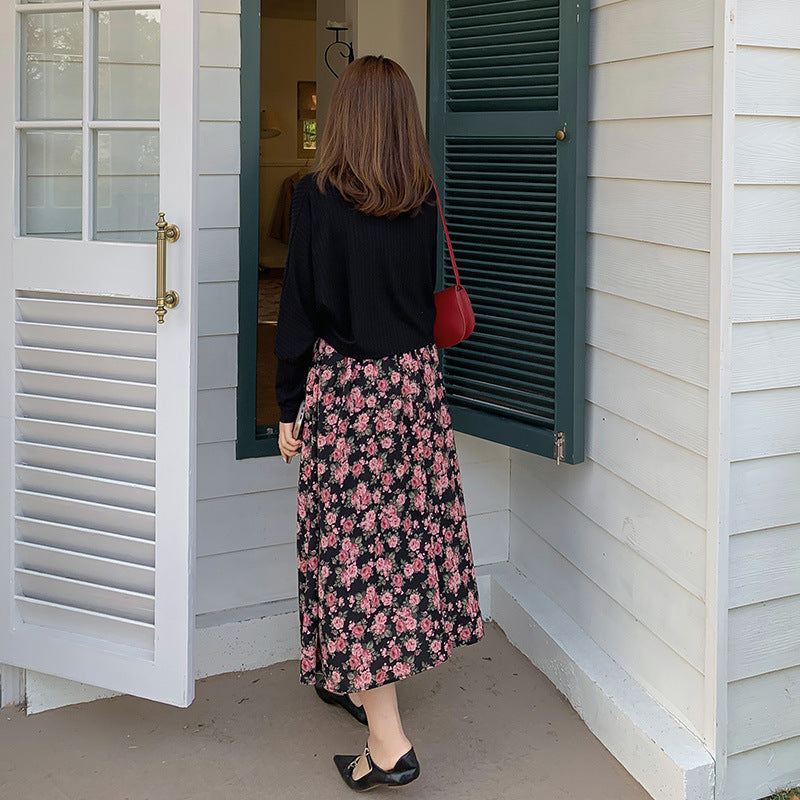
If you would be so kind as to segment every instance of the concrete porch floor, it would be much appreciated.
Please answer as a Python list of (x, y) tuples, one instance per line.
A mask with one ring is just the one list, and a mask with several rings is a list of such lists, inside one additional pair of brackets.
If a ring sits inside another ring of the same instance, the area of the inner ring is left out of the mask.
[[(28, 715), (10, 706), (0, 712), (0, 797), (4, 800), (307, 800), (333, 800), (357, 796), (342, 783), (331, 758), (334, 753), (359, 753), (368, 731), (342, 709), (322, 703), (312, 688), (299, 684), (297, 661), (287, 661), (254, 671), (231, 673), (198, 680), (194, 703), (185, 710), (125, 695)], [(419, 779), (398, 792), (377, 788), (372, 797), (382, 794), (409, 800), (495, 800), (649, 800), (649, 796), (592, 735), (568, 703), (509, 641), (496, 623), (488, 621), (483, 641), (456, 650), (449, 662), (398, 683), (398, 695), (406, 732), (413, 743), (422, 767)]]

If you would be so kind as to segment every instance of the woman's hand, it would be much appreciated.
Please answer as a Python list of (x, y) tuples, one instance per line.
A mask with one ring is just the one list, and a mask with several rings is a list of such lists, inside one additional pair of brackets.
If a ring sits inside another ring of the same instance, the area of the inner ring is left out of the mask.
[(282, 456), (287, 463), (289, 459), (297, 453), (301, 444), (300, 440), (293, 437), (293, 432), (294, 422), (279, 422), (279, 432), (278, 445)]

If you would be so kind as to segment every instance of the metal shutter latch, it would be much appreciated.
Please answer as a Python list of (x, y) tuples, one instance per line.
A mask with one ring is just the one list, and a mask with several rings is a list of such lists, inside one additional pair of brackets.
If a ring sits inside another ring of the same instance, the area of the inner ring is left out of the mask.
[(555, 431), (554, 434), (554, 458), (557, 466), (565, 460), (565, 451), (566, 441), (564, 433)]

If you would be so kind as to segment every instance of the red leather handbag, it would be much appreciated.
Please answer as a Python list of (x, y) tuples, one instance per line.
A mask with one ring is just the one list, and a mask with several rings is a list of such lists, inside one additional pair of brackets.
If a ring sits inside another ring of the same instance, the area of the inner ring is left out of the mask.
[(434, 182), (434, 187), (444, 232), (456, 281), (454, 285), (434, 293), (436, 316), (434, 324), (434, 337), (436, 346), (441, 349), (450, 347), (469, 337), (475, 326), (475, 319), (473, 309), (466, 290), (461, 283), (438, 191)]

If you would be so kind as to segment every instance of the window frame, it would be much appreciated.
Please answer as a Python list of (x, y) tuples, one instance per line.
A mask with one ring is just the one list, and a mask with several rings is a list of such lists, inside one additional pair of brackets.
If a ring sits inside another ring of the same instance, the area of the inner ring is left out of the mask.
[(260, 158), (259, 150), (260, 132), (260, 51), (261, 27), (260, 0), (241, 0), (240, 19), (241, 53), (240, 76), (240, 169), (239, 201), (240, 205), (238, 305), (236, 423), (236, 459), (278, 455), (278, 426), (256, 426), (258, 311), (258, 274)]
[[(99, 171), (100, 135), (123, 132), (155, 132), (158, 138), (158, 169), (152, 227), (153, 241), (160, 202), (161, 179), (160, 96), (157, 118), (100, 117), (98, 87), (101, 83), (99, 75), (100, 16), (105, 12), (158, 12), (159, 54), (157, 84), (161, 92), (161, 3), (144, 1), (137, 5), (120, 5), (111, 0), (65, 0), (57, 4), (25, 2), (17, 5), (15, 38), (16, 44), (16, 72), (9, 78), (15, 81), (14, 112), (16, 174), (13, 231), (19, 238), (55, 241), (116, 242), (127, 244), (151, 244), (147, 238), (106, 239), (97, 228), (99, 203), (98, 187), (102, 176)], [(79, 112), (75, 117), (31, 117), (24, 96), (28, 90), (24, 64), (30, 54), (27, 48), (25, 23), (32, 16), (53, 17), (72, 14), (80, 16), (81, 32), (81, 57), (80, 64), (80, 85)], [(79, 177), (80, 184), (79, 231), (68, 231), (68, 235), (32, 233), (28, 229), (28, 135), (71, 134), (80, 137), (81, 159)], [(122, 234), (132, 234), (133, 230), (122, 230)]]

